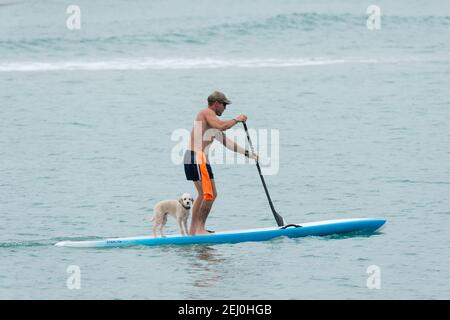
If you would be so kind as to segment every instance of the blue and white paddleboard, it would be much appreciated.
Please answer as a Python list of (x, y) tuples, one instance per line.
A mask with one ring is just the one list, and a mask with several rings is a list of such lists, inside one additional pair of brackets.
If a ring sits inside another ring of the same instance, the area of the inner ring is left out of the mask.
[(362, 218), (358, 219), (348, 219), (323, 221), (306, 223), (294, 226), (284, 227), (277, 227), (243, 230), (218, 232), (208, 235), (186, 236), (174, 235), (163, 238), (157, 238), (146, 236), (84, 241), (64, 241), (56, 243), (55, 246), (66, 247), (78, 247), (83, 248), (95, 247), (99, 248), (106, 247), (118, 247), (140, 245), (154, 246), (163, 245), (215, 244), (224, 243), (235, 243), (251, 241), (264, 241), (283, 236), (293, 238), (309, 236), (324, 236), (334, 234), (340, 234), (360, 231), (369, 232), (373, 232), (379, 229), (384, 225), (386, 221), (382, 219), (377, 219)]

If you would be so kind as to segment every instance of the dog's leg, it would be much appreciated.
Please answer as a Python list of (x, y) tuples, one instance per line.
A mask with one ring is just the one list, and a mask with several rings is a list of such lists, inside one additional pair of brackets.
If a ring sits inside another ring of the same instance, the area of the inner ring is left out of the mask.
[(157, 232), (159, 225), (160, 224), (156, 221), (154, 221), (153, 224), (153, 234), (154, 238), (157, 238)]
[(177, 223), (178, 225), (182, 236), (185, 236), (185, 232), (183, 228), (183, 222), (181, 217), (177, 217)]
[(187, 223), (187, 219), (186, 217), (183, 221), (183, 225), (185, 232), (186, 235), (188, 235)]
[(164, 233), (164, 228), (167, 222), (167, 214), (164, 214), (164, 216), (160, 225), (160, 229), (161, 237), (165, 238), (166, 237)]
[(158, 204), (153, 208), (153, 215), (150, 220), (152, 224), (152, 229), (153, 237), (156, 238), (157, 238), (157, 229), (159, 225), (160, 221), (160, 215), (159, 211)]

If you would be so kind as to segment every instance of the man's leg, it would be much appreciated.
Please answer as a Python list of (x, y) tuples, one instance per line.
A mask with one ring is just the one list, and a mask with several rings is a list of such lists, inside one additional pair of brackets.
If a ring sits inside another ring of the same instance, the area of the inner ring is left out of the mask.
[(194, 204), (192, 210), (192, 215), (191, 224), (189, 232), (190, 235), (195, 235), (195, 230), (197, 230), (201, 222), (199, 218), (200, 216), (199, 210), (203, 201), (203, 191), (201, 183), (201, 181), (194, 181), (194, 184), (197, 190), (198, 194), (197, 198), (195, 199)]
[(209, 214), (213, 204), (217, 196), (217, 193), (215, 184), (214, 179), (209, 180), (211, 181), (213, 193), (213, 200), (211, 201), (203, 201), (202, 204), (203, 206), (203, 202), (206, 202), (208, 205), (207, 210), (205, 215), (202, 215), (203, 220), (202, 221), (203, 227), (206, 232), (205, 226), (206, 222), (206, 220)]
[(190, 235), (211, 234), (205, 230), (205, 226), (206, 220), (209, 214), (217, 194), (214, 181), (212, 178), (211, 181), (213, 192), (213, 200), (203, 200), (203, 192), (201, 186), (201, 181), (194, 182), (196, 187), (199, 194), (197, 198), (194, 203), (190, 232)]

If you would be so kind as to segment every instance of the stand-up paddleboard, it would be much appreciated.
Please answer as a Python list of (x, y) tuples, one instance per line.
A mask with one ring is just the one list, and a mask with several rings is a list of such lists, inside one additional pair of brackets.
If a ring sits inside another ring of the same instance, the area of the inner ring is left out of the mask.
[(343, 234), (353, 232), (373, 232), (379, 229), (385, 224), (385, 220), (381, 219), (372, 219), (364, 218), (362, 219), (354, 219), (332, 220), (306, 223), (299, 225), (290, 225), (282, 227), (277, 227), (232, 231), (218, 232), (208, 235), (186, 236), (168, 236), (164, 238), (156, 238), (147, 236), (122, 238), (115, 238), (99, 240), (83, 241), (64, 241), (56, 243), (55, 246), (66, 247), (95, 247), (99, 248), (106, 247), (118, 247), (138, 245), (154, 246), (163, 245), (175, 245), (208, 244), (234, 243), (254, 241), (265, 241), (284, 236), (291, 238), (310, 236), (324, 236), (334, 234)]

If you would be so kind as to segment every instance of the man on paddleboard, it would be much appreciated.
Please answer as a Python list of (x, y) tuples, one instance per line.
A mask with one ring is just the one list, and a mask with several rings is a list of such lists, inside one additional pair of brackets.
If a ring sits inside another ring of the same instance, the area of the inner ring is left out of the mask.
[(248, 116), (241, 114), (233, 119), (224, 121), (219, 119), (225, 110), (227, 105), (232, 104), (222, 92), (214, 91), (208, 98), (208, 107), (203, 109), (197, 114), (193, 128), (191, 132), (191, 138), (184, 157), (184, 166), (186, 179), (193, 181), (199, 196), (195, 199), (192, 211), (192, 218), (189, 235), (197, 235), (210, 234), (205, 228), (206, 220), (214, 202), (217, 196), (217, 193), (212, 170), (208, 160), (208, 153), (209, 147), (215, 139), (234, 152), (242, 154), (252, 159), (257, 159), (257, 155), (243, 148), (225, 136), (224, 131), (231, 128), (240, 122), (245, 122)]

